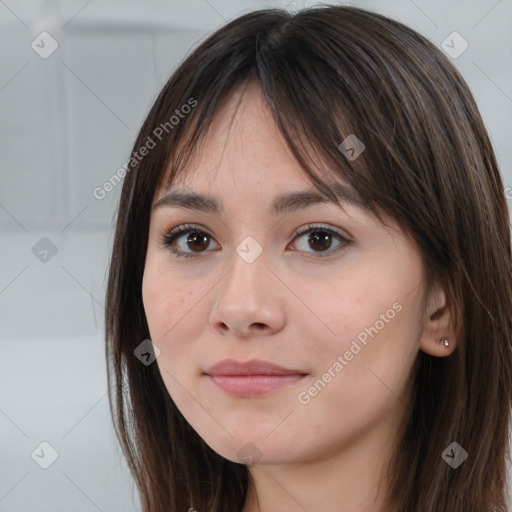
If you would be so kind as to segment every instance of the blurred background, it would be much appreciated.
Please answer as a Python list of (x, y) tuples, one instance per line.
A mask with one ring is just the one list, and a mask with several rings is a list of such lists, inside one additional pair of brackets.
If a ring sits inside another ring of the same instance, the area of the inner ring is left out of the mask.
[[(137, 494), (115, 440), (109, 416), (103, 341), (104, 292), (116, 210), (122, 185), (104, 194), (93, 193), (125, 164), (142, 121), (165, 82), (181, 60), (209, 34), (239, 14), (268, 7), (285, 7), (294, 10), (319, 3), (246, 0), (151, 0), (144, 2), (133, 0), (0, 0), (0, 455), (0, 512), (50, 512), (139, 511)], [(507, 196), (512, 201), (512, 147), (510, 143), (512, 112), (512, 0), (439, 1), (415, 0), (328, 2), (356, 5), (384, 13), (411, 26), (444, 50), (468, 82), (490, 133), (507, 188)]]

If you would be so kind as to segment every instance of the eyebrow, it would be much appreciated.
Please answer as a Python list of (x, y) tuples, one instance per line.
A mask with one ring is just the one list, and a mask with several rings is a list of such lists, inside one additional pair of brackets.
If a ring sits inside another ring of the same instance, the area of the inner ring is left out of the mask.
[[(157, 201), (153, 206), (153, 210), (163, 207), (175, 207), (219, 215), (225, 214), (222, 204), (213, 197), (185, 191), (177, 190), (168, 193)], [(271, 210), (276, 214), (280, 214), (306, 208), (317, 204), (328, 203), (337, 204), (329, 198), (315, 191), (303, 191), (289, 192), (275, 197), (271, 205)], [(342, 203), (350, 204), (363, 209), (363, 203), (352, 187), (340, 184), (333, 184), (332, 190)]]

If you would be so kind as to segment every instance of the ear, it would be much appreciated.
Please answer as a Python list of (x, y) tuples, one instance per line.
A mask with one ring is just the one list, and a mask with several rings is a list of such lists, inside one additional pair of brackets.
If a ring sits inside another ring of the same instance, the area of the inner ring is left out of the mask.
[[(447, 300), (446, 294), (442, 287), (436, 283), (432, 288), (426, 300), (426, 304), (424, 312), (424, 326), (419, 348), (426, 353), (436, 357), (445, 357), (451, 354), (457, 346), (457, 334), (453, 327), (453, 316), (451, 304)], [(450, 342), (447, 347), (444, 342), (445, 338)]]

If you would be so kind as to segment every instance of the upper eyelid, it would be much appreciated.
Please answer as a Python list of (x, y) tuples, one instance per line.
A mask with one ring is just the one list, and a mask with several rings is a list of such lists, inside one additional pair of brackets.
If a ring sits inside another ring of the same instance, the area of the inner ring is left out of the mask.
[[(324, 230), (332, 233), (337, 236), (342, 240), (350, 242), (354, 239), (347, 231), (337, 227), (331, 226), (326, 223), (319, 222), (321, 223), (308, 223), (294, 230), (292, 234), (293, 238), (294, 239), (316, 229), (319, 230)], [(213, 239), (215, 239), (214, 235), (210, 233), (208, 229), (201, 226), (188, 223), (183, 223), (171, 229), (164, 231), (163, 236), (164, 239), (169, 237), (173, 237), (173, 242), (180, 237), (188, 233), (195, 231), (203, 233), (209, 236)]]
[[(307, 223), (300, 227), (294, 229), (292, 234), (295, 235), (300, 234), (311, 229), (325, 229), (333, 231), (341, 235), (346, 234), (346, 237), (352, 237), (345, 229), (329, 225), (327, 222), (310, 222), (312, 223)], [(181, 223), (170, 229), (164, 229), (164, 234), (170, 234), (174, 232), (179, 234), (183, 232), (196, 230), (214, 237), (208, 228), (191, 223)]]
[(316, 229), (321, 230), (325, 230), (336, 234), (343, 238), (348, 239), (352, 239), (352, 236), (348, 234), (348, 232), (338, 227), (334, 227), (324, 223), (314, 224), (316, 223), (309, 223), (294, 230), (294, 236), (298, 236), (308, 232)]

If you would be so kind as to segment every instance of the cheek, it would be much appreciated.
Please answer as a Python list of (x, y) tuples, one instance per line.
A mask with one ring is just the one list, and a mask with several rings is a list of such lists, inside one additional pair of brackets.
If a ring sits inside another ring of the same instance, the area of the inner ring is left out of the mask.
[(201, 322), (198, 318), (200, 311), (200, 303), (196, 293), (189, 287), (176, 285), (174, 280), (169, 278), (170, 274), (151, 266), (147, 265), (145, 270), (142, 291), (145, 314), (149, 329), (151, 339), (160, 351), (156, 363), (168, 392), (180, 409), (187, 409), (190, 398), (184, 390), (190, 388), (189, 380), (192, 374), (190, 370), (191, 362), (198, 359), (198, 348), (193, 340), (200, 338)]
[(316, 349), (331, 347), (335, 350), (343, 351), (349, 349), (352, 340), (358, 338), (362, 343), (376, 333), (375, 324), (379, 333), (386, 330), (390, 327), (401, 314), (396, 310), (401, 308), (396, 303), (401, 301), (400, 293), (391, 288), (388, 282), (383, 281), (380, 275), (380, 283), (377, 276), (373, 277), (354, 273), (352, 276), (343, 275), (331, 279), (321, 287), (312, 287), (310, 282), (304, 282), (302, 287), (297, 288), (297, 296), (306, 297), (307, 310), (298, 307), (297, 321), (302, 324), (302, 330), (309, 331), (308, 339), (312, 341)]
[(164, 256), (157, 254), (149, 249), (146, 261), (142, 285), (142, 296), (145, 313), (149, 328), (154, 340), (163, 340), (173, 331), (180, 328), (187, 323), (187, 317), (194, 314), (194, 306), (199, 300), (198, 295), (200, 291), (197, 287), (180, 278), (178, 273), (170, 267)]
[(158, 268), (147, 265), (145, 270), (142, 291), (144, 308), (151, 338), (161, 351), (157, 361), (159, 365), (163, 365), (172, 372), (186, 359), (190, 357), (194, 346), (193, 339), (198, 339), (203, 321), (200, 321), (198, 315), (202, 314), (198, 291), (193, 289), (189, 286), (182, 286), (170, 277), (170, 273)]
[(422, 286), (417, 286), (421, 279), (421, 267), (384, 265), (384, 267), (374, 267), (373, 272), (361, 272), (334, 279), (321, 288), (313, 288), (304, 283), (301, 293), (308, 298), (308, 304), (314, 305), (309, 313), (297, 316), (308, 344), (304, 347), (307, 354), (306, 360), (312, 362), (317, 377), (328, 371), (341, 355), (346, 360), (342, 372), (352, 379), (358, 379), (365, 375), (366, 385), (370, 386), (379, 380), (376, 376), (368, 373), (369, 367), (391, 383), (404, 380), (417, 352), (422, 329), (421, 304)]
[(350, 301), (348, 296), (338, 301), (341, 311), (325, 319), (336, 332), (336, 336), (316, 338), (316, 343), (306, 355), (306, 359), (315, 362), (313, 375), (301, 388), (296, 399), (305, 424), (311, 423), (309, 442), (316, 443), (319, 431), (326, 436), (338, 436), (341, 431), (347, 439), (381, 419), (394, 409), (400, 414), (405, 403), (410, 374), (417, 352), (416, 341), (419, 335), (417, 297), (383, 289), (373, 288), (372, 292), (351, 295), (354, 300)]

